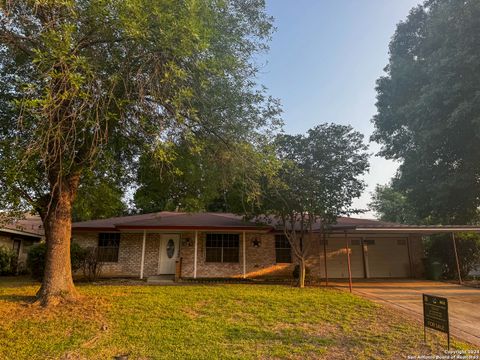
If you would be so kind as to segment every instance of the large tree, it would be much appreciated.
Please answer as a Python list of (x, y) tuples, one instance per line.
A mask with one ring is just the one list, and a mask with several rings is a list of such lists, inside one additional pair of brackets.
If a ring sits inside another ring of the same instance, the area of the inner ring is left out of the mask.
[(312, 228), (316, 223), (323, 228), (336, 222), (338, 216), (357, 212), (352, 206), (353, 199), (360, 196), (365, 186), (360, 178), (369, 168), (367, 148), (363, 141), (363, 135), (348, 126), (333, 124), (323, 124), (310, 129), (306, 135), (279, 135), (276, 140), (277, 157), (280, 164), (276, 176), (264, 178), (262, 191), (253, 213), (259, 220), (273, 223), (283, 229), (284, 233), (290, 244), (295, 257), (299, 263), (299, 286), (304, 287), (306, 262), (313, 240)]
[(128, 210), (127, 204), (125, 200), (125, 191), (121, 184), (123, 182), (117, 182), (114, 178), (107, 176), (103, 176), (99, 174), (92, 174), (92, 176), (84, 176), (83, 181), (79, 186), (75, 201), (72, 210), (72, 221), (83, 221), (95, 219), (102, 219), (124, 215)]
[(406, 196), (402, 192), (395, 189), (392, 184), (387, 185), (377, 185), (372, 195), (372, 200), (369, 204), (369, 208), (374, 211), (381, 220), (391, 222), (405, 224), (413, 224), (419, 222), (414, 209), (409, 202)]
[(403, 193), (414, 208), (419, 218), (435, 223), (456, 224), (476, 221), (480, 200), (480, 153), (477, 148), (480, 141), (480, 2), (476, 0), (455, 1), (451, 0), (430, 0), (412, 10), (407, 19), (399, 24), (390, 44), (390, 58), (386, 74), (377, 81), (377, 113), (373, 119), (376, 129), (371, 139), (382, 144), (381, 155), (402, 162), (394, 183), (395, 188)]
[(256, 65), (251, 59), (254, 54), (265, 49), (272, 29), (271, 19), (265, 15), (263, 0), (211, 1), (144, 0), (104, 1), (82, 0), (30, 0), (8, 1), (0, 1), (0, 167), (1, 207), (10, 210), (32, 207), (40, 213), (44, 224), (47, 242), (47, 256), (44, 278), (38, 296), (41, 303), (47, 305), (78, 296), (73, 284), (69, 257), (72, 207), (82, 179), (99, 166), (123, 170), (133, 168), (140, 154), (181, 137), (187, 137), (195, 144), (212, 135), (225, 142), (231, 139), (250, 140), (255, 129), (268, 128), (278, 112), (277, 103), (269, 99), (255, 81)]
[(138, 187), (135, 192), (134, 199), (135, 208), (141, 212), (168, 211), (207, 211), (242, 212), (247, 203), (247, 199), (258, 186), (258, 176), (271, 174), (273, 170), (270, 160), (273, 155), (269, 143), (266, 138), (260, 143), (237, 142), (233, 140), (226, 147), (214, 136), (200, 146), (193, 147), (186, 138), (174, 144), (168, 144), (170, 158), (166, 159), (162, 156), (158, 156), (158, 152), (164, 153), (165, 149), (161, 149), (143, 154), (140, 160), (136, 180)]

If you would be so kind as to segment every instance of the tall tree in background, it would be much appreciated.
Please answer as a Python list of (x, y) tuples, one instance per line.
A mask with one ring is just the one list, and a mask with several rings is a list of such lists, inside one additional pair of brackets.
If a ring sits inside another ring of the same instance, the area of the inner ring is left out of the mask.
[(372, 200), (369, 204), (369, 208), (375, 212), (380, 220), (397, 223), (406, 224), (414, 224), (419, 222), (416, 216), (413, 208), (410, 204), (406, 196), (402, 192), (398, 191), (391, 185), (377, 185), (373, 194), (372, 195)]
[(274, 155), (271, 146), (266, 139), (259, 144), (231, 141), (228, 148), (219, 144), (217, 138), (213, 137), (209, 141), (205, 141), (201, 146), (193, 146), (185, 139), (175, 144), (169, 144), (168, 154), (172, 157), (168, 159), (158, 156), (158, 151), (162, 152), (166, 149), (159, 149), (155, 152), (144, 153), (141, 158), (136, 180), (138, 187), (134, 195), (135, 208), (141, 212), (170, 211), (218, 211), (242, 213), (249, 202), (248, 197), (255, 196), (254, 192), (258, 190), (258, 180), (260, 176), (275, 173)]
[(382, 144), (381, 154), (387, 158), (399, 160), (401, 165), (394, 181), (395, 189), (404, 194), (420, 219), (432, 223), (455, 224), (475, 222), (480, 202), (480, 153), (477, 148), (480, 141), (480, 2), (476, 0), (455, 1), (449, 0), (430, 0), (412, 10), (406, 21), (399, 24), (390, 45), (390, 59), (385, 75), (377, 81), (377, 113), (373, 119), (376, 129), (371, 139)]
[(322, 124), (308, 131), (307, 135), (279, 135), (276, 140), (277, 154), (280, 164), (277, 176), (265, 179), (258, 203), (253, 214), (261, 221), (272, 222), (283, 229), (300, 267), (299, 278), (299, 286), (304, 287), (306, 261), (312, 242), (312, 229), (315, 224), (319, 224), (323, 227), (336, 222), (338, 216), (356, 212), (352, 207), (353, 199), (360, 196), (365, 186), (364, 182), (358, 178), (369, 169), (367, 147), (363, 142), (363, 135), (355, 131), (349, 126), (333, 124)]
[(97, 174), (92, 174), (92, 176), (83, 176), (83, 180), (78, 189), (75, 201), (72, 208), (72, 219), (74, 222), (79, 221), (84, 221), (96, 219), (101, 219), (120, 216), (127, 213), (127, 205), (124, 199), (125, 192), (121, 185), (122, 181), (116, 181), (115, 177), (104, 176)]
[(183, 137), (196, 144), (213, 135), (225, 143), (234, 138), (238, 141), (255, 139), (257, 130), (269, 128), (278, 113), (277, 103), (268, 98), (255, 82), (256, 66), (251, 60), (254, 54), (265, 49), (272, 29), (271, 19), (265, 16), (263, 0), (216, 1), (138, 0), (113, 1), (72, 0), (60, 1), (6, 0), (0, 2), (0, 188), (0, 207), (9, 210), (20, 210), (33, 207), (42, 216), (47, 240), (47, 257), (44, 277), (38, 296), (41, 303), (47, 305), (78, 296), (72, 281), (70, 258), (70, 244), (72, 205), (85, 176), (99, 166), (114, 169), (131, 169), (142, 152)]

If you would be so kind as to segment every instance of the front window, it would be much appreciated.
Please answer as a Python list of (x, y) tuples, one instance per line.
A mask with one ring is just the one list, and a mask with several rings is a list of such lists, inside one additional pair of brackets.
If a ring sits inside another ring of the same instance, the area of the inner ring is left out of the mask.
[(291, 245), (286, 236), (284, 235), (276, 235), (275, 238), (276, 263), (291, 263), (292, 261), (291, 250)]
[(206, 234), (206, 262), (213, 262), (232, 263), (239, 262), (239, 234), (217, 234), (213, 233), (211, 234)]
[(120, 233), (99, 233), (98, 250), (98, 261), (103, 262), (118, 262), (118, 258), (120, 241)]

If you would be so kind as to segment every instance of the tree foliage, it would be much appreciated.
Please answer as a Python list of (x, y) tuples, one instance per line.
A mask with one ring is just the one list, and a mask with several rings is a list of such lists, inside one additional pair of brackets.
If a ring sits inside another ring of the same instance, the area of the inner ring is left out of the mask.
[(78, 192), (72, 210), (72, 221), (83, 221), (121, 216), (127, 212), (127, 205), (124, 200), (125, 191), (115, 179), (107, 176), (96, 175), (91, 177), (84, 177), (84, 181), (79, 185)]
[(209, 1), (146, 0), (106, 1), (78, 0), (52, 1), (19, 0), (0, 2), (0, 187), (5, 190), (0, 193), (0, 206), (8, 210), (33, 207), (43, 218), (47, 241), (47, 256), (44, 281), (39, 292), (40, 299), (45, 305), (75, 296), (69, 260), (69, 253), (72, 207), (79, 187), (91, 171), (107, 168), (113, 173), (123, 171), (130, 173), (140, 154), (187, 137), (195, 145), (212, 136), (226, 143), (234, 139), (238, 141), (252, 141), (278, 123), (278, 105), (255, 81), (257, 66), (251, 57), (265, 49), (272, 30), (271, 20), (265, 13), (263, 0)]
[(282, 228), (300, 265), (300, 286), (303, 286), (305, 278), (305, 261), (313, 240), (311, 238), (313, 225), (319, 223), (324, 226), (334, 223), (340, 214), (348, 214), (357, 211), (351, 207), (353, 199), (360, 196), (365, 185), (359, 177), (369, 169), (367, 147), (363, 142), (363, 135), (348, 126), (332, 124), (323, 124), (310, 129), (306, 135), (279, 135), (276, 140), (277, 156), (280, 162), (280, 167), (275, 177), (264, 179), (262, 193), (255, 209), (256, 215), (265, 221), (274, 223)]
[[(431, 261), (439, 261), (443, 266), (443, 276), (448, 279), (458, 278), (455, 255), (453, 257), (454, 251), (451, 234), (442, 234), (438, 235), (430, 236), (425, 243), (426, 253)], [(464, 278), (480, 263), (480, 238), (479, 234), (473, 233), (460, 233), (455, 235), (456, 239), (457, 250), (460, 268), (460, 275)]]
[(419, 222), (414, 209), (409, 202), (406, 196), (401, 192), (394, 189), (392, 185), (377, 185), (373, 194), (372, 195), (372, 200), (369, 204), (370, 209), (375, 211), (380, 220), (403, 224), (416, 224)]
[(377, 81), (377, 113), (373, 119), (376, 129), (371, 139), (382, 144), (381, 156), (402, 161), (394, 186), (405, 194), (420, 218), (434, 223), (455, 224), (475, 222), (480, 201), (480, 153), (477, 148), (480, 138), (480, 2), (475, 0), (458, 1), (446, 0), (430, 0), (412, 10), (406, 20), (398, 25), (390, 45), (390, 58), (385, 75)]
[[(134, 195), (135, 208), (143, 212), (165, 211), (219, 211), (243, 213), (251, 197), (255, 197), (259, 190), (258, 185), (258, 180), (261, 175), (270, 176), (275, 172), (275, 161), (272, 150), (272, 145), (266, 141), (259, 144), (255, 144), (244, 142), (230, 142), (229, 147), (218, 145), (218, 138), (212, 138), (199, 146), (192, 146), (187, 140), (168, 145), (168, 153), (171, 158), (166, 159), (153, 152), (142, 154), (136, 180), (139, 186)], [(156, 149), (162, 152), (166, 149)]]
[(13, 275), (17, 272), (18, 255), (14, 250), (3, 245), (0, 245), (0, 275)]

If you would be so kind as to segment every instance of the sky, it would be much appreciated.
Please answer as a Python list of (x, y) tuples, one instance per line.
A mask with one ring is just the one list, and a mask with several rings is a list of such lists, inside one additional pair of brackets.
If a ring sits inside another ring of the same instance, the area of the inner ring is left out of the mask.
[[(267, 86), (269, 94), (281, 100), (286, 132), (292, 134), (303, 133), (321, 122), (348, 124), (365, 135), (366, 143), (374, 128), (370, 120), (376, 112), (375, 103), (375, 80), (383, 74), (383, 70), (388, 62), (388, 45), (398, 23), (406, 18), (411, 8), (419, 4), (420, 0), (267, 0), (267, 12), (275, 18), (276, 31), (270, 44), (270, 50), (261, 60), (260, 82)], [(368, 186), (361, 198), (355, 200), (354, 207), (366, 209), (376, 184), (386, 184), (394, 174), (399, 164), (373, 155), (380, 149), (378, 144), (370, 143), (370, 173), (363, 178)], [(374, 214), (369, 211), (356, 217), (373, 218)]]

